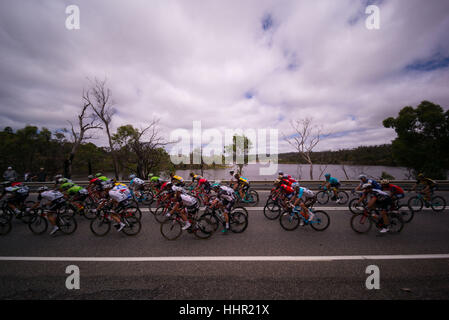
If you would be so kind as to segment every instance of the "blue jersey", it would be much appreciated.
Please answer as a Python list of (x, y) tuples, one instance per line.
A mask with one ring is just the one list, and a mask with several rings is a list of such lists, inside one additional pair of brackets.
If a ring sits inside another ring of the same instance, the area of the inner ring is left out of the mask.
[(326, 180), (332, 185), (337, 185), (339, 184), (339, 180), (333, 177), (330, 177), (329, 180)]

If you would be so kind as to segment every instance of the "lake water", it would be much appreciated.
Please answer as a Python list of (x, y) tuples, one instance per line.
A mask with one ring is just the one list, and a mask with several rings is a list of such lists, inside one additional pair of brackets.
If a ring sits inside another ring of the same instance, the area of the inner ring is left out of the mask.
[[(324, 180), (324, 174), (328, 173), (340, 180), (357, 180), (359, 175), (363, 173), (372, 178), (379, 179), (384, 171), (398, 180), (406, 180), (411, 179), (409, 172), (406, 168), (400, 167), (372, 166), (355, 166), (345, 165), (343, 170), (343, 165), (313, 165), (313, 180)], [(243, 168), (242, 176), (250, 180), (257, 181), (272, 181), (276, 179), (278, 171), (283, 171), (285, 175), (290, 175), (296, 179), (301, 180), (310, 180), (310, 165), (284, 164), (279, 164), (275, 174), (271, 175), (260, 175), (259, 168), (268, 166), (260, 164), (249, 164)], [(204, 177), (211, 181), (218, 180), (228, 180), (230, 176), (229, 172), (231, 168), (227, 169), (204, 170)], [(176, 174), (187, 180), (189, 179), (190, 170), (178, 170)], [(196, 170), (195, 173), (200, 175), (200, 170)], [(236, 171), (236, 167), (232, 168)], [(346, 171), (347, 177), (344, 171)]]

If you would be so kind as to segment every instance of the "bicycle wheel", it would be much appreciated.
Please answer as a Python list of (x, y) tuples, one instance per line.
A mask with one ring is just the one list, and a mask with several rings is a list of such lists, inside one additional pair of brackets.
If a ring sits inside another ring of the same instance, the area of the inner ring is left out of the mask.
[(366, 233), (370, 231), (372, 226), (372, 222), (368, 215), (364, 213), (359, 213), (361, 214), (356, 214), (351, 217), (350, 224), (353, 231), (360, 234)]
[(318, 192), (316, 196), (317, 196), (317, 201), (318, 203), (323, 205), (328, 203), (329, 199), (329, 195), (326, 190), (325, 192), (324, 190), (319, 192)]
[(160, 229), (162, 236), (166, 239), (172, 241), (172, 240), (176, 240), (182, 233), (182, 227), (181, 222), (175, 219), (171, 218), (160, 224)]
[(94, 220), (92, 220), (90, 224), (90, 228), (94, 235), (99, 236), (103, 236), (107, 234), (110, 231), (111, 227), (111, 221), (103, 216), (102, 215), (98, 215)]
[(11, 227), (11, 223), (8, 218), (4, 215), (0, 215), (0, 236), (8, 234), (11, 230), (12, 226)]
[(141, 220), (142, 215), (141, 211), (138, 206), (133, 205), (129, 205), (131, 206), (126, 207), (123, 211), (125, 217), (128, 217), (133, 216), (140, 220)]
[(349, 196), (347, 192), (345, 191), (338, 191), (337, 196), (337, 197), (339, 200), (338, 204), (344, 205), (348, 202), (349, 198)]
[(194, 235), (198, 238), (202, 239), (206, 239), (210, 238), (215, 231), (215, 227), (213, 222), (206, 216), (201, 216), (195, 223), (193, 230)]
[(431, 200), (431, 206), (434, 212), (440, 212), (444, 210), (446, 206), (446, 203), (445, 199), (440, 196), (433, 196)]
[(140, 219), (139, 219), (135, 216), (128, 216), (123, 218), (123, 223), (125, 223), (125, 227), (122, 229), (123, 233), (124, 233), (129, 236), (134, 236), (138, 234), (140, 232), (141, 228), (141, 224)]
[(284, 211), (280, 216), (279, 221), (282, 228), (287, 231), (292, 231), (298, 228), (301, 218), (298, 213), (294, 212)]
[(358, 204), (359, 199), (357, 198), (355, 198), (350, 201), (348, 206), (350, 211), (354, 214), (356, 215), (362, 213), (364, 209), (363, 204)]
[(404, 223), (402, 217), (397, 214), (390, 214), (388, 218), (389, 218), (390, 226), (389, 224), (389, 229), (391, 233), (397, 233), (401, 232), (404, 226)]
[(404, 223), (408, 223), (411, 222), (414, 217), (414, 211), (410, 209), (407, 205), (399, 205), (398, 212), (398, 214), (402, 219)]
[(246, 216), (243, 212), (239, 211), (234, 211), (230, 213), (229, 218), (229, 224), (230, 230), (234, 233), (241, 233), (245, 231), (248, 225), (248, 220)]
[(248, 205), (253, 207), (257, 205), (259, 202), (259, 196), (256, 190), (250, 190), (247, 195), (246, 198)]
[(424, 204), (422, 200), (418, 196), (414, 196), (410, 198), (408, 202), (408, 206), (410, 209), (411, 210), (415, 212), (420, 212), (422, 209)]
[(154, 216), (157, 222), (162, 223), (168, 220), (170, 218), (165, 215), (168, 213), (169, 213), (169, 209), (164, 206), (161, 206), (157, 208), (154, 213)]
[(83, 216), (88, 220), (93, 220), (96, 218), (97, 214), (96, 210), (97, 206), (93, 200), (89, 198), (87, 198), (84, 203), (84, 212)]
[(69, 214), (65, 213), (61, 214), (58, 214), (57, 218), (56, 223), (59, 228), (61, 232), (67, 235), (73, 234), (76, 231), (77, 227), (77, 223), (75, 217)]
[(208, 230), (212, 229), (214, 233), (215, 232), (217, 231), (220, 223), (219, 222), (218, 218), (214, 215), (210, 213), (204, 213), (200, 218), (200, 219), (204, 218), (209, 224), (209, 228), (206, 230)]
[(38, 214), (36, 214), (28, 225), (28, 226), (30, 230), (33, 234), (40, 235), (46, 232), (48, 228), (48, 224), (47, 219), (42, 216)]
[(322, 232), (328, 228), (330, 224), (330, 220), (329, 216), (325, 211), (319, 210), (320, 211), (315, 211), (313, 212), (315, 216), (313, 220), (309, 223), (314, 230)]
[(276, 220), (279, 216), (281, 212), (281, 207), (278, 203), (277, 201), (269, 200), (265, 206), (263, 210), (263, 212), (266, 218), (270, 220)]
[(248, 211), (245, 207), (239, 206), (237, 207), (235, 207), (231, 210), (233, 211), (237, 210), (243, 213), (248, 219)]

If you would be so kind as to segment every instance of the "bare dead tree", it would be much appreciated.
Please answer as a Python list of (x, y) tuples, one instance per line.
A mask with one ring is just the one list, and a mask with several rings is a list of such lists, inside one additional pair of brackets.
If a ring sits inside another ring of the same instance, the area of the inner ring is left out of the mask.
[(110, 127), (113, 115), (115, 114), (111, 97), (111, 92), (109, 88), (105, 88), (106, 79), (102, 81), (97, 79), (95, 79), (91, 84), (91, 88), (84, 92), (83, 93), (83, 99), (85, 100), (85, 104), (91, 106), (94, 112), (104, 125), (107, 134), (109, 145), (110, 151), (112, 155), (115, 178), (119, 179), (118, 171), (117, 158), (115, 151), (113, 142), (111, 138), (111, 129)]
[(345, 166), (345, 164), (342, 164), (341, 166), (342, 170), (344, 173), (347, 180), (351, 180), (350, 179), (347, 173)]
[(103, 129), (99, 122), (96, 116), (92, 114), (88, 115), (87, 112), (90, 105), (85, 102), (81, 108), (81, 112), (77, 115), (78, 121), (76, 130), (74, 124), (70, 121), (68, 121), (71, 126), (71, 137), (73, 145), (69, 156), (68, 163), (68, 178), (70, 178), (72, 173), (72, 166), (74, 158), (79, 147), (84, 141), (93, 138), (93, 136), (86, 133), (90, 130), (97, 129)]
[(313, 162), (311, 156), (313, 150), (317, 145), (320, 141), (322, 136), (321, 128), (313, 124), (313, 120), (310, 118), (303, 119), (290, 121), (291, 126), (295, 132), (295, 134), (288, 137), (284, 135), (284, 139), (296, 150), (301, 158), (307, 162), (310, 166), (310, 179), (313, 180)]

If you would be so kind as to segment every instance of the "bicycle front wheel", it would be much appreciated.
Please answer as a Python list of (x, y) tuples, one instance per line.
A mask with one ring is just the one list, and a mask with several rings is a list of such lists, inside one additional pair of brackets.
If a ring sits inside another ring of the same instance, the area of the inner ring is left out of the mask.
[(410, 209), (407, 205), (400, 205), (398, 209), (398, 214), (402, 219), (404, 223), (408, 223), (411, 222), (414, 217), (414, 211)]
[(403, 223), (402, 217), (396, 214), (390, 214), (389, 218), (390, 226), (389, 224), (389, 229), (391, 233), (397, 233), (401, 232), (404, 226), (404, 221)]
[(280, 217), (279, 221), (282, 228), (287, 231), (292, 231), (298, 228), (300, 220), (300, 216), (296, 213), (292, 213), (288, 211), (284, 211), (280, 216)]
[(163, 237), (168, 240), (173, 241), (171, 240), (176, 240), (181, 235), (182, 231), (182, 227), (181, 222), (175, 219), (169, 219), (162, 223), (161, 224), (160, 230)]
[(141, 228), (141, 224), (140, 219), (139, 219), (135, 216), (129, 216), (123, 218), (123, 223), (125, 223), (125, 227), (122, 229), (123, 233), (124, 233), (129, 236), (134, 236), (138, 234), (140, 232)]
[(348, 202), (349, 198), (349, 196), (347, 192), (345, 191), (338, 191), (337, 196), (337, 197), (339, 200), (338, 204), (344, 205)]
[(235, 233), (241, 233), (245, 231), (248, 225), (248, 220), (246, 216), (243, 212), (239, 211), (233, 211), (229, 216), (229, 222), (230, 230)]
[(362, 214), (357, 214), (352, 216), (350, 222), (351, 227), (354, 232), (361, 234), (366, 233), (370, 231), (372, 226), (372, 222), (368, 215), (361, 213)]
[(65, 213), (63, 214), (58, 215), (57, 220), (57, 225), (62, 233), (68, 235), (72, 234), (76, 231), (77, 227), (77, 223), (75, 217), (70, 214)]
[(194, 230), (193, 232), (196, 237), (200, 239), (207, 239), (211, 237), (215, 230), (215, 228), (214, 224), (209, 218), (209, 216), (201, 216), (195, 223)]
[(350, 211), (355, 215), (362, 213), (364, 209), (363, 204), (358, 204), (359, 199), (357, 198), (355, 198), (350, 201), (348, 206)]
[(311, 227), (315, 230), (320, 232), (325, 230), (329, 227), (330, 223), (330, 219), (328, 214), (324, 211), (320, 210), (321, 211), (315, 211), (313, 212), (315, 216), (314, 218), (310, 223)]
[(162, 223), (163, 223), (169, 219), (170, 218), (165, 215), (168, 213), (169, 213), (169, 209), (164, 206), (161, 206), (157, 208), (154, 213), (154, 216), (157, 222)]

